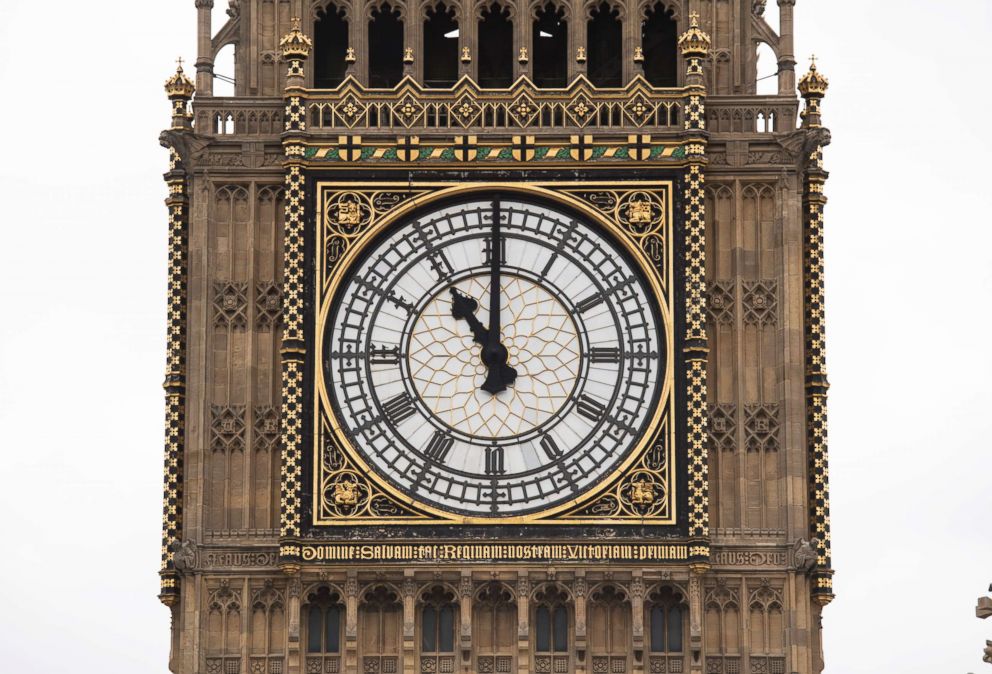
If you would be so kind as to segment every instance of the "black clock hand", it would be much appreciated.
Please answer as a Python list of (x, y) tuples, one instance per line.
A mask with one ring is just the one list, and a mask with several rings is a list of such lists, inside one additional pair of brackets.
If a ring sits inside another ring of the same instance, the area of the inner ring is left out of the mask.
[(461, 293), (455, 287), (449, 289), (452, 296), (452, 316), (459, 320), (466, 320), (472, 332), (474, 341), (484, 347), (488, 343), (488, 331), (474, 314), (478, 307), (478, 302), (472, 298)]
[(490, 255), (490, 289), (489, 306), (490, 322), (487, 342), (482, 349), (481, 355), (483, 362), (488, 368), (488, 377), (480, 388), (494, 395), (504, 390), (515, 382), (517, 371), (507, 365), (509, 355), (506, 347), (501, 344), (501, 294), (502, 241), (499, 198), (495, 197), (493, 204)]

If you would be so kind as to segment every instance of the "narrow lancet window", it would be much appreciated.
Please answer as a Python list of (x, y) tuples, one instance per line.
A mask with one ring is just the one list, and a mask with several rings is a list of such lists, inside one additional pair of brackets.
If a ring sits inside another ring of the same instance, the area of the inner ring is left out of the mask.
[(619, 11), (608, 4), (604, 3), (593, 11), (587, 27), (588, 76), (593, 85), (600, 87), (622, 87), (622, 25), (619, 15)]
[(443, 2), (433, 7), (429, 8), (424, 23), (424, 82), (427, 87), (451, 87), (458, 78), (459, 44), (459, 28), (454, 16), (454, 8), (448, 8)]
[(672, 10), (668, 9), (660, 2), (649, 9), (642, 24), (642, 44), (644, 56), (644, 74), (649, 83), (658, 87), (676, 87), (678, 78), (678, 56), (677, 43), (678, 37), (677, 24)]
[(549, 3), (539, 10), (533, 24), (533, 77), (535, 84), (541, 87), (564, 87), (567, 83), (568, 53), (568, 41), (567, 24), (564, 18), (564, 10)]
[(349, 45), (348, 25), (343, 8), (339, 10), (335, 5), (331, 4), (319, 11), (314, 26), (314, 88), (334, 88), (343, 81), (346, 71), (346, 52)]
[(403, 77), (404, 28), (399, 12), (387, 3), (373, 10), (369, 24), (369, 87), (388, 88), (396, 86)]
[(513, 26), (508, 9), (501, 7), (498, 3), (494, 3), (483, 11), (479, 24), (478, 31), (479, 50), (478, 67), (479, 85), (485, 88), (507, 88), (513, 81)]

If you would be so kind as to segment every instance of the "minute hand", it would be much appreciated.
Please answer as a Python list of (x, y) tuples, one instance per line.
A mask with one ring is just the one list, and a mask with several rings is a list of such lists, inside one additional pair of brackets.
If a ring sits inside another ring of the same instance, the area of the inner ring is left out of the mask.
[(507, 365), (508, 352), (501, 342), (501, 287), (502, 241), (500, 217), (500, 202), (498, 196), (493, 203), (490, 254), (490, 272), (489, 325), (487, 344), (482, 347), (481, 357), (488, 370), (488, 377), (480, 388), (494, 395), (504, 390), (516, 380), (517, 371)]

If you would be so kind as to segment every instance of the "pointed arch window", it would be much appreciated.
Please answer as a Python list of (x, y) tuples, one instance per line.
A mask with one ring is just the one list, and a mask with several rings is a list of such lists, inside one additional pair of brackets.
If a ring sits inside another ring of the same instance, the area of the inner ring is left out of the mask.
[(624, 590), (612, 585), (604, 585), (591, 593), (587, 619), (589, 646), (594, 672), (628, 672), (627, 655), (632, 642), (630, 605)]
[(423, 597), (421, 652), (426, 653), (452, 653), (454, 649), (454, 631), (455, 613), (454, 594), (443, 587), (437, 586)]
[(567, 84), (568, 62), (568, 29), (564, 10), (550, 2), (538, 9), (533, 23), (532, 40), (533, 68), (533, 78), (536, 86), (561, 88)]
[(307, 598), (306, 613), (307, 636), (306, 641), (308, 654), (339, 654), (341, 650), (341, 632), (343, 612), (343, 607), (339, 595), (326, 587), (321, 587), (316, 592), (309, 594)]
[(678, 31), (674, 11), (659, 2), (649, 8), (641, 25), (641, 35), (644, 58), (644, 74), (649, 83), (658, 87), (678, 87)]
[(476, 671), (483, 672), (506, 672), (513, 671), (513, 660), (517, 645), (517, 610), (512, 593), (506, 586), (498, 582), (494, 581), (480, 589), (473, 604), (473, 635), (478, 659)]
[(368, 27), (369, 51), (369, 86), (375, 88), (388, 88), (395, 87), (403, 77), (404, 28), (399, 10), (386, 3), (372, 11)]
[(622, 24), (620, 19), (619, 10), (604, 2), (593, 10), (587, 26), (588, 76), (593, 85), (600, 87), (622, 87)]
[(480, 18), (478, 28), (478, 74), (480, 86), (486, 88), (505, 88), (511, 85), (513, 77), (513, 26), (509, 10), (501, 6), (496, 2), (484, 9)]
[(314, 27), (314, 88), (334, 88), (343, 81), (347, 70), (346, 53), (349, 43), (348, 24), (344, 9), (339, 9), (332, 3), (318, 11)]
[(390, 587), (379, 585), (371, 588), (363, 593), (359, 607), (358, 644), (360, 659), (360, 671), (387, 672), (396, 672), (401, 648), (403, 609), (397, 592)]
[(424, 81), (427, 87), (452, 87), (458, 78), (459, 60), (459, 28), (454, 9), (441, 2), (427, 10), (424, 22)]
[(684, 649), (684, 632), (686, 613), (682, 594), (666, 586), (649, 597), (650, 649), (652, 654), (681, 654)]
[(537, 593), (534, 598), (536, 605), (534, 617), (535, 633), (535, 670), (540, 671), (568, 671), (570, 621), (567, 594), (555, 587), (550, 587)]

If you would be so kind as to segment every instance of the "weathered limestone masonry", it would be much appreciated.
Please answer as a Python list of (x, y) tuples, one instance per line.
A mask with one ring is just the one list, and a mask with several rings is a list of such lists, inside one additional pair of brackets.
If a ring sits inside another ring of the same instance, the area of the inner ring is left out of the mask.
[[(831, 142), (820, 109), (829, 84), (814, 64), (797, 82), (792, 0), (779, 0), (779, 27), (765, 21), (765, 0), (499, 0), (480, 3), (391, 0), (231, 0), (224, 26), (212, 26), (214, 0), (194, 0), (198, 41), (193, 83), (180, 66), (166, 84), (173, 122), (159, 139), (168, 152), (169, 281), (161, 601), (173, 612), (170, 670), (178, 674), (585, 673), (816, 674), (823, 670), (821, 614), (833, 597), (828, 482), (824, 292), (825, 147)], [(581, 463), (561, 435), (545, 432), (517, 456), (504, 439), (459, 426), (426, 434), (406, 469), (390, 474), (405, 450), (375, 449), (394, 430), (396, 448), (440, 417), (444, 399), (424, 394), (412, 341), (447, 331), (468, 355), (448, 351), (440, 375), (463, 362), (508, 400), (527, 391), (541, 341), (522, 333), (527, 305), (509, 301), (485, 326), (486, 302), (469, 297), (472, 284), (505, 290), (506, 276), (543, 302), (539, 321), (564, 316), (552, 344), (576, 339), (575, 371), (564, 357), (547, 374), (580, 390), (600, 372), (647, 376), (644, 415), (577, 392), (550, 416), (604, 429), (589, 436), (610, 444), (599, 464)], [(596, 254), (615, 246), (630, 278), (605, 275), (600, 294), (546, 298), (547, 269), (586, 239)], [(617, 343), (597, 344), (582, 327), (615, 301), (617, 318), (651, 314), (655, 331), (638, 339), (633, 318)], [(371, 339), (349, 352), (339, 331), (392, 313), (410, 317), (396, 346)], [(464, 507), (445, 504), (474, 485), (473, 463), (458, 464), (466, 482), (439, 495), (430, 491), (477, 439), (480, 474), (492, 484)], [(463, 274), (443, 253), (445, 226), (470, 239), (474, 221), (481, 231), (479, 270)], [(420, 254), (443, 311), (391, 286)], [(349, 416), (346, 378), (373, 373), (362, 399), (376, 413)], [(552, 471), (547, 487), (509, 482), (520, 460), (531, 474)], [(522, 249), (515, 238), (534, 213), (555, 226), (535, 229)], [(417, 245), (401, 256), (380, 247), (409, 231)], [(217, 55), (234, 48), (235, 72), (214, 73)], [(758, 80), (777, 71), (777, 95), (757, 95)], [(361, 267), (397, 259), (396, 272), (375, 277)], [(215, 96), (216, 75), (234, 77), (233, 96)], [(378, 398), (377, 389), (397, 382), (413, 393)], [(777, 63), (757, 62), (758, 45), (768, 45)], [(512, 266), (523, 249), (536, 270)], [(639, 282), (646, 295), (625, 294)]]

